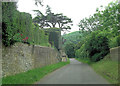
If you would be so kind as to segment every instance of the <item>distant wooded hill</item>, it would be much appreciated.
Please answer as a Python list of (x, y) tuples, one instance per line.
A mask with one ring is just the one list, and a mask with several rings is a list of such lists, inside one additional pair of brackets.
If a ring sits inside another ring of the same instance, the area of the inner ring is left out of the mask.
[(65, 41), (63, 46), (69, 43), (73, 43), (78, 44), (76, 43), (80, 42), (80, 39), (81, 41), (83, 36), (82, 32), (78, 31), (74, 31), (76, 32), (72, 32), (68, 34), (66, 34), (62, 36), (66, 41)]

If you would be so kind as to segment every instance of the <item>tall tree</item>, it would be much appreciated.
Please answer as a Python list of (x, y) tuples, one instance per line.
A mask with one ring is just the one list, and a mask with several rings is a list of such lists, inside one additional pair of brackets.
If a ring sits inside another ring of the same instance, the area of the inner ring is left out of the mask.
[(47, 5), (46, 8), (46, 14), (51, 14), (51, 9), (49, 5)]
[(119, 34), (118, 30), (119, 31), (120, 30), (119, 21), (119, 14), (118, 9), (119, 11), (119, 5), (117, 0), (115, 3), (111, 2), (111, 4), (110, 2), (106, 8), (105, 6), (105, 10), (99, 10), (103, 8), (102, 5), (100, 9), (98, 9), (97, 7), (96, 12), (93, 16), (88, 17), (90, 18), (85, 18), (81, 20), (78, 26), (79, 26), (80, 30), (85, 31), (92, 31), (90, 32), (98, 30), (105, 31), (103, 30), (110, 31), (115, 34), (114, 35), (114, 36)]
[(42, 6), (43, 6), (43, 2), (42, 4), (43, 0), (35, 0), (35, 5), (39, 6), (38, 5), (38, 4)]
[(16, 3), (14, 2), (2, 2), (2, 39), (3, 37), (2, 41), (5, 46), (8, 46), (13, 43), (14, 40), (13, 37), (15, 34), (16, 31), (17, 33), (16, 25), (16, 21), (15, 23), (16, 17), (16, 11), (17, 11), (16, 7)]
[(36, 13), (37, 11), (37, 15), (33, 20), (34, 22), (39, 24), (41, 28), (41, 24), (43, 29), (43, 27), (56, 27), (58, 25), (59, 28), (61, 28), (61, 30), (66, 29), (67, 30), (68, 29), (72, 29), (70, 27), (72, 24), (72, 20), (66, 16), (63, 16), (63, 14), (58, 14), (52, 13), (51, 9), (47, 4), (46, 11), (46, 15), (43, 15), (39, 10), (35, 10)]

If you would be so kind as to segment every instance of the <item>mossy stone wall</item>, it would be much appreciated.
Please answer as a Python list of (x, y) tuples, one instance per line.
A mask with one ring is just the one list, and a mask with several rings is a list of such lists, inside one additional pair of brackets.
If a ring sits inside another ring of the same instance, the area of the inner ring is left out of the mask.
[(16, 43), (10, 47), (4, 47), (3, 45), (2, 50), (2, 76), (6, 76), (13, 75), (18, 73), (27, 71), (34, 68), (42, 67), (47, 65), (52, 64), (59, 62), (58, 58), (59, 54), (58, 56), (59, 52), (58, 51), (52, 48), (48, 47), (36, 46), (20, 43)]

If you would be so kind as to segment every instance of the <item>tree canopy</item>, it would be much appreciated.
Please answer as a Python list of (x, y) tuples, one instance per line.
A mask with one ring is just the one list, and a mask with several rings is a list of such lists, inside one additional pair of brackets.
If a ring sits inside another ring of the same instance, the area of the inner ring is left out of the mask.
[(88, 17), (90, 18), (85, 18), (80, 21), (78, 27), (79, 25), (79, 29), (83, 31), (85, 31), (85, 30), (89, 32), (92, 32), (98, 30), (105, 31), (103, 30), (110, 31), (115, 34), (112, 36), (115, 36), (119, 34), (120, 27), (119, 24), (119, 19), (118, 19), (120, 14), (119, 13), (119, 8), (118, 1), (117, 1), (114, 3), (112, 2), (108, 4), (108, 7), (107, 5), (103, 11), (102, 8), (103, 10), (103, 6), (100, 6), (102, 7), (96, 9), (96, 13), (92, 16)]
[[(96, 13), (91, 16), (88, 17), (81, 20), (80, 21), (78, 27), (79, 25), (79, 32), (75, 32), (69, 34), (63, 35), (63, 38), (67, 39), (65, 40), (67, 41), (63, 44), (65, 45), (65, 50), (69, 49), (68, 48), (66, 44), (66, 43), (70, 43), (68, 44), (74, 43), (74, 47), (75, 57), (82, 59), (88, 59), (95, 62), (98, 61), (102, 59), (109, 53), (109, 49), (112, 48), (116, 47), (120, 45), (120, 40), (119, 42), (120, 36), (120, 26), (119, 24), (120, 20), (120, 16), (119, 12), (120, 8), (120, 3), (119, 5), (117, 0), (116, 2), (112, 2), (108, 4), (109, 5), (105, 7), (101, 6), (101, 7), (96, 9)], [(73, 33), (77, 33), (76, 34), (75, 34)], [(77, 34), (78, 33), (79, 33), (79, 35)]]
[(36, 24), (33, 24), (32, 20), (32, 16), (28, 13), (22, 12), (17, 11), (16, 4), (15, 2), (2, 2), (2, 42), (5, 46), (9, 46), (15, 43), (16, 42), (22, 42), (30, 44), (33, 44), (46, 46), (50, 46), (49, 42), (48, 41), (48, 36), (49, 35), (45, 34), (45, 31), (38, 28), (40, 27)]
[(37, 15), (33, 20), (33, 22), (38, 23), (41, 28), (46, 27), (51, 27), (49, 28), (54, 27), (52, 28), (57, 27), (62, 29), (60, 30), (67, 29), (71, 29), (70, 25), (71, 27), (72, 25), (72, 20), (66, 16), (64, 16), (61, 12), (60, 14), (56, 14), (52, 12), (50, 7), (47, 5), (46, 9), (46, 13), (44, 16), (43, 13), (42, 14), (39, 10), (35, 10), (33, 11), (37, 13)]

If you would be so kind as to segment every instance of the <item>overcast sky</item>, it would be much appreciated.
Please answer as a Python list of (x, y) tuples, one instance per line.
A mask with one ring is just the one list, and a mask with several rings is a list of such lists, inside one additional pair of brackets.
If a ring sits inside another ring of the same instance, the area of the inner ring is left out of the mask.
[(19, 0), (18, 3), (18, 10), (21, 12), (26, 12), (32, 14), (33, 18), (34, 16), (34, 12), (33, 14), (32, 10), (38, 9), (44, 13), (45, 13), (46, 4), (47, 6), (48, 4), (51, 8), (52, 12), (57, 13), (64, 13), (62, 14), (72, 19), (73, 20), (73, 24), (74, 24), (71, 30), (72, 31), (78, 31), (79, 27), (77, 26), (80, 20), (86, 17), (90, 17), (89, 16), (94, 14), (96, 10), (96, 8), (102, 6), (100, 5), (106, 6), (112, 1), (116, 1), (114, 0), (43, 0), (43, 5), (44, 5), (43, 7), (39, 6), (40, 7), (35, 6), (34, 1), (35, 0)]

